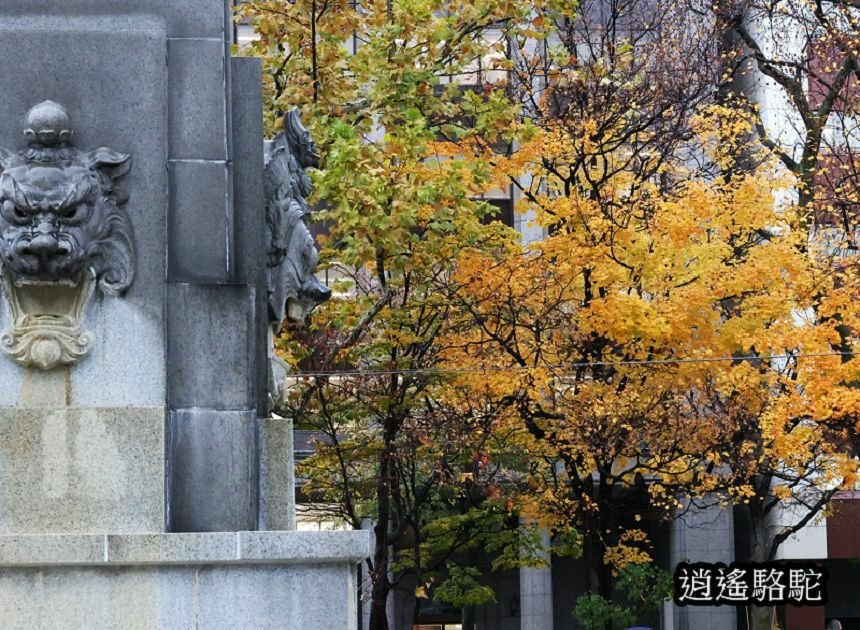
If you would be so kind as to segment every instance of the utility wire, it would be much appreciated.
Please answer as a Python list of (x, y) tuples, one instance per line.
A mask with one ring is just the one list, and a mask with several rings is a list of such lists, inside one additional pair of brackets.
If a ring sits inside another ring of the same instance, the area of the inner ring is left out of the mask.
[[(531, 366), (444, 367), (434, 368), (411, 368), (380, 370), (352, 370), (306, 371), (289, 374), (288, 378), (301, 378), (339, 376), (384, 376), (410, 374), (422, 374), (439, 375), (461, 373), (477, 373), (533, 370), (538, 369), (572, 369), (586, 367), (606, 367), (640, 365), (659, 365), (689, 363), (706, 363), (719, 362), (788, 360), (802, 358), (811, 358), (853, 356), (854, 352), (828, 352), (824, 353), (731, 356), (642, 360), (597, 361), (591, 362), (575, 362), (563, 365)], [(571, 376), (571, 374), (564, 374), (561, 376)]]

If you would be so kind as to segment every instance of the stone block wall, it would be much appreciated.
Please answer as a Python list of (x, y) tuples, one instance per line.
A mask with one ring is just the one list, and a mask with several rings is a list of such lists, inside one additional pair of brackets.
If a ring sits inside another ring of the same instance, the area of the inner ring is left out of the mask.
[[(22, 458), (45, 468), (44, 479), (50, 479), (56, 466), (66, 466), (74, 479), (101, 479), (107, 488), (118, 479), (132, 478), (122, 496), (149, 496), (141, 518), (117, 519), (123, 508), (106, 502), (91, 507), (88, 520), (52, 509), (44, 531), (232, 531), (257, 527), (257, 420), (266, 416), (266, 338), (261, 71), (259, 60), (230, 58), (231, 22), (229, 0), (7, 0), (0, 15), (0, 50), (7, 62), (0, 67), (4, 96), (0, 104), (0, 147), (23, 147), (22, 124), (29, 107), (48, 98), (67, 108), (76, 132), (75, 144), (85, 150), (105, 145), (132, 156), (133, 165), (124, 185), (130, 195), (126, 208), (133, 228), (137, 256), (135, 281), (120, 298), (94, 297), (87, 310), (86, 323), (94, 338), (90, 353), (78, 363), (46, 372), (20, 366), (5, 355), (0, 356), (0, 431), (16, 431), (22, 443), (39, 449), (36, 457), (15, 452), (12, 444), (0, 445), (0, 460), (12, 470)], [(43, 480), (47, 494), (29, 491), (31, 480), (8, 484), (7, 497), (16, 497), (16, 505), (0, 503), (4, 515), (36, 509), (59, 487)], [(120, 409), (142, 422), (152, 440), (148, 452), (121, 440)], [(117, 452), (127, 469), (122, 471), (90, 463), (84, 452)], [(70, 484), (55, 506), (86, 500), (78, 485)], [(11, 516), (0, 520), (0, 532), (21, 533)], [(101, 444), (81, 451), (81, 434)], [(48, 435), (62, 424), (63, 445)], [(103, 424), (83, 424), (81, 418), (102, 418)], [(6, 312), (0, 315), (0, 327), (8, 325)]]

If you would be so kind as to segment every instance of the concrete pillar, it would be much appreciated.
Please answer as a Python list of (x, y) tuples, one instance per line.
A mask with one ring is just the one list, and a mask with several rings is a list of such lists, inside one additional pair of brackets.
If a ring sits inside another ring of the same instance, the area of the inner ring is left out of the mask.
[[(532, 568), (524, 567), (520, 569), (520, 604), (521, 630), (553, 630), (553, 608), (552, 575), (551, 566), (543, 568)], [(550, 562), (550, 542), (548, 532), (542, 532), (542, 545), (547, 550), (543, 554), (548, 563)]]
[[(672, 524), (670, 548), (671, 570), (680, 562), (701, 562), (730, 564), (734, 559), (734, 529), (732, 507), (724, 508), (715, 506), (704, 509), (690, 508)], [(737, 626), (736, 619), (736, 609), (732, 606), (691, 606), (679, 607), (672, 604), (671, 625), (667, 625), (666, 630), (735, 630)]]

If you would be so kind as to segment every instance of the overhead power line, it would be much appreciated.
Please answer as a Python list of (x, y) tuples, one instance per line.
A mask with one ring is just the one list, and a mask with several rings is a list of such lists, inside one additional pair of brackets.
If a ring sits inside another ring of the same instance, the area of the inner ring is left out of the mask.
[[(755, 355), (685, 358), (673, 358), (661, 359), (576, 362), (560, 365), (532, 366), (461, 366), (425, 368), (332, 370), (328, 371), (306, 371), (290, 374), (288, 378), (304, 378), (338, 376), (344, 377), (353, 376), (383, 376), (417, 374), (442, 375), (449, 374), (524, 371), (540, 369), (555, 370), (595, 367), (608, 367), (650, 365), (751, 361), (771, 361), (780, 360), (785, 361), (802, 358), (816, 358), (853, 356), (854, 352), (828, 352), (826, 353), (797, 353), (769, 355)], [(562, 374), (566, 376), (573, 374)]]

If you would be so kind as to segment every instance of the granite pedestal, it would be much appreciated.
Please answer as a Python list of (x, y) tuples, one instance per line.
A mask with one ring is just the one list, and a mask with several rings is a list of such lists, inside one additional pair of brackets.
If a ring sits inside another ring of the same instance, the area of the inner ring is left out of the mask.
[(354, 626), (356, 618), (355, 575), (354, 564), (369, 554), (369, 539), (364, 532), (244, 532), (240, 533), (0, 536), (0, 619), (5, 630), (153, 629), (172, 630), (195, 628), (214, 630), (243, 628), (293, 630), (340, 630)]

